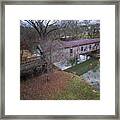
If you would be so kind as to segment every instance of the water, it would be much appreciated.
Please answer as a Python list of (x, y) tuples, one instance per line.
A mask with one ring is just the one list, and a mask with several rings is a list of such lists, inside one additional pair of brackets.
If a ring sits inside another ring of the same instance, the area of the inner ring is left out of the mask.
[(62, 70), (69, 69), (67, 68), (73, 67), (71, 65), (66, 63), (67, 62), (63, 63), (59, 62), (53, 64)]
[(82, 75), (83, 79), (90, 83), (90, 85), (92, 85), (98, 90), (100, 90), (100, 68), (95, 69), (97, 70), (91, 70), (86, 73)]
[[(53, 64), (62, 70), (68, 69), (69, 68), (73, 66), (69, 64), (71, 63), (67, 63), (69, 62), (67, 61), (62, 62), (64, 61), (60, 62), (57, 62)], [(77, 59), (77, 64), (79, 64), (89, 59), (91, 57), (86, 58), (86, 55), (80, 55), (79, 59)]]

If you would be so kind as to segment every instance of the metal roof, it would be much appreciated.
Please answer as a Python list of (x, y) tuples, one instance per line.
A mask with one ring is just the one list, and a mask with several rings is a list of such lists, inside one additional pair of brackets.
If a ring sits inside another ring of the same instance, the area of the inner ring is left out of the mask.
[(100, 39), (98, 38), (94, 39), (84, 39), (74, 40), (70, 41), (72, 40), (68, 41), (62, 41), (63, 44), (65, 48), (76, 47), (77, 46), (81, 46), (86, 44), (90, 44), (100, 42)]

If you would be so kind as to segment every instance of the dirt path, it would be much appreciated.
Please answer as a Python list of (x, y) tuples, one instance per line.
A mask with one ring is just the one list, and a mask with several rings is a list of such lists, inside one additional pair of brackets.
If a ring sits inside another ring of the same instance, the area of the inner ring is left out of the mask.
[[(25, 81), (21, 81), (20, 86), (20, 99), (23, 100), (50, 100), (54, 99), (55, 94), (60, 91), (65, 89), (66, 86), (68, 81), (70, 80), (72, 76), (68, 73), (63, 71), (55, 71), (55, 72), (48, 75), (48, 77), (45, 75), (40, 76), (36, 77), (30, 79)], [(47, 77), (48, 79), (48, 80), (46, 79)]]

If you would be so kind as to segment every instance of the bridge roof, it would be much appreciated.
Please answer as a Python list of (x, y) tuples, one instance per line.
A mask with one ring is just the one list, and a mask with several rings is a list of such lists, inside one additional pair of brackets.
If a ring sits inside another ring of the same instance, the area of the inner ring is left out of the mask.
[(68, 41), (62, 41), (63, 44), (65, 48), (67, 48), (79, 46), (90, 44), (100, 42), (100, 39), (98, 38), (94, 39), (82, 39), (76, 40), (72, 41), (74, 40), (70, 41), (72, 40)]

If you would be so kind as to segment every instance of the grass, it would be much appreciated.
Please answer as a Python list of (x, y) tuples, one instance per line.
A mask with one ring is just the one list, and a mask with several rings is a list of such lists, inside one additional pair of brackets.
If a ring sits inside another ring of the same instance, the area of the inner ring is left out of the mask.
[(65, 70), (67, 72), (75, 73), (76, 74), (80, 76), (81, 75), (87, 72), (92, 69), (93, 69), (98, 65), (99, 61), (98, 59), (90, 59), (82, 63), (78, 64), (77, 64), (74, 66)]
[(55, 99), (64, 100), (99, 100), (100, 98), (100, 93), (99, 91), (95, 91), (94, 88), (84, 81), (80, 79), (80, 77), (76, 75), (74, 75), (74, 76), (69, 82), (65, 90), (63, 91), (62, 91), (55, 96)]
[[(44, 83), (45, 76), (41, 76), (34, 78), (31, 79), (33, 80), (26, 81), (21, 83), (21, 94), (23, 98), (22, 99), (32, 100), (34, 99), (36, 100), (41, 99), (60, 100), (99, 100), (100, 98), (100, 93), (99, 91), (95, 91), (95, 88), (89, 85), (86, 81), (82, 80), (81, 76), (78, 76), (86, 72), (91, 69), (95, 69), (99, 61), (94, 59), (95, 60), (91, 59), (93, 60), (88, 60), (83, 63), (79, 64), (70, 68), (64, 71), (63, 71), (57, 71), (52, 74), (49, 74), (52, 76), (49, 76), (49, 81), (45, 82)], [(76, 72), (76, 76), (75, 74), (71, 74), (74, 72)], [(41, 80), (43, 81), (41, 84)], [(70, 73), (68, 73), (68, 72), (72, 72)]]

